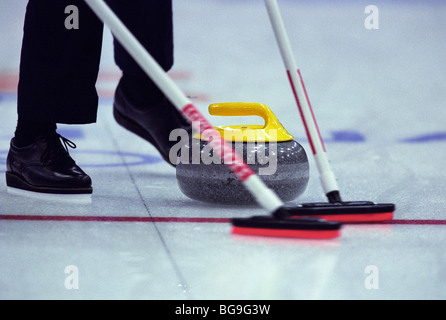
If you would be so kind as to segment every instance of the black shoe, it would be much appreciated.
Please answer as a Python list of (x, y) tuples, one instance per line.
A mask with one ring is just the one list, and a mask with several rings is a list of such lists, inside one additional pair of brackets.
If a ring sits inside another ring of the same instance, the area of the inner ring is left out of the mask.
[(16, 191), (29, 191), (44, 194), (69, 195), (92, 195), (92, 182), (90, 178), (75, 162), (70, 156), (68, 152), (68, 147), (75, 148), (76, 144), (54, 132), (44, 136), (38, 137), (33, 144), (23, 148), (16, 147), (14, 143), (14, 137), (11, 141), (6, 163), (7, 168), (6, 175), (6, 181), (8, 188), (15, 191), (11, 193), (19, 193)]
[(172, 130), (177, 129), (185, 129), (190, 136), (192, 132), (192, 127), (177, 109), (166, 99), (162, 99), (159, 103), (142, 108), (133, 103), (126, 97), (121, 85), (118, 85), (115, 94), (113, 113), (116, 121), (122, 126), (128, 130), (149, 142), (157, 149), (164, 160), (175, 167), (176, 165), (176, 159), (169, 159), (169, 154), (170, 150), (178, 141), (169, 141), (169, 136)]

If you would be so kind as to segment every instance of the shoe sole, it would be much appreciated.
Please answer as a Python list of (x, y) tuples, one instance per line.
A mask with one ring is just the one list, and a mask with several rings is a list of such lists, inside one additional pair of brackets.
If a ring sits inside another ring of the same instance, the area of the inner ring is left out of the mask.
[(12, 188), (19, 190), (31, 192), (41, 194), (66, 195), (91, 195), (93, 191), (92, 187), (78, 188), (64, 188), (44, 187), (40, 187), (32, 185), (27, 182), (19, 176), (11, 172), (5, 172), (6, 177), (6, 181), (7, 187)]
[(7, 193), (11, 195), (16, 196), (24, 197), (41, 201), (53, 202), (79, 205), (90, 204), (92, 203), (92, 194), (60, 194), (42, 193), (13, 188), (14, 187), (7, 187)]
[(160, 147), (153, 138), (145, 129), (135, 122), (127, 118), (117, 111), (115, 106), (113, 109), (113, 114), (116, 122), (126, 129), (153, 145), (158, 151), (164, 160), (171, 165), (175, 167), (170, 161), (169, 157), (165, 155), (164, 156), (160, 150)]

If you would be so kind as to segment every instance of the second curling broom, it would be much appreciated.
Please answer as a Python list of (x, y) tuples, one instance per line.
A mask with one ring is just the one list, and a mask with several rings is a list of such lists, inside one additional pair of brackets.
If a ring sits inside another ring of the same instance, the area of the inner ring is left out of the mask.
[(264, 0), (285, 67), (292, 91), (296, 101), (300, 115), (302, 119), (310, 145), (320, 176), (321, 183), (328, 200), (327, 204), (323, 202), (313, 203), (305, 203), (297, 206), (285, 208), (281, 210), (281, 214), (286, 217), (319, 217), (328, 220), (348, 223), (373, 222), (379, 222), (393, 219), (393, 213), (395, 209), (395, 205), (391, 203), (376, 203), (369, 201), (342, 201), (341, 198), (338, 185), (334, 174), (330, 167), (326, 152), (303, 81), (302, 75), (296, 65), (294, 57), (292, 53), (289, 39), (287, 35), (284, 23), (276, 0)]

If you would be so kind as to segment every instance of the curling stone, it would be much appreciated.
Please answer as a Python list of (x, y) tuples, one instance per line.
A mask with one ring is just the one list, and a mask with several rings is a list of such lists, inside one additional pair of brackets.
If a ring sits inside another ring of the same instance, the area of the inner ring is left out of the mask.
[[(209, 105), (209, 114), (217, 116), (260, 116), (265, 120), (265, 125), (237, 125), (214, 127), (226, 141), (231, 144), (234, 149), (270, 189), (274, 190), (283, 202), (294, 200), (304, 192), (307, 186), (309, 178), (309, 162), (305, 151), (299, 143), (293, 140), (293, 136), (288, 133), (272, 112), (266, 105), (258, 103), (219, 103)], [(176, 167), (176, 177), (180, 190), (188, 197), (192, 199), (205, 202), (227, 204), (252, 204), (256, 203), (255, 199), (231, 171), (219, 155), (214, 153), (207, 141), (196, 133), (180, 153), (179, 162)]]

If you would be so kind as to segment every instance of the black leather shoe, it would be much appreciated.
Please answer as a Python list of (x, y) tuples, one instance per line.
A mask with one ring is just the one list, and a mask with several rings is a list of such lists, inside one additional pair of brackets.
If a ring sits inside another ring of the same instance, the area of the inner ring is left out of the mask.
[(23, 148), (19, 148), (14, 145), (14, 137), (11, 141), (6, 163), (7, 168), (6, 175), (6, 184), (10, 188), (40, 193), (55, 194), (92, 194), (92, 183), (90, 177), (78, 166), (68, 153), (68, 147), (75, 148), (76, 144), (54, 132), (45, 136), (38, 137), (32, 145)]
[(151, 105), (146, 108), (137, 107), (126, 96), (120, 84), (116, 90), (113, 111), (114, 117), (118, 124), (152, 144), (159, 152), (163, 159), (175, 168), (176, 164), (175, 159), (169, 159), (169, 151), (178, 141), (169, 141), (169, 136), (172, 130), (180, 128), (186, 130), (190, 135), (192, 131), (192, 127), (177, 109), (165, 98), (157, 104)]

